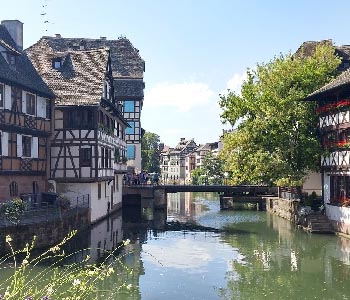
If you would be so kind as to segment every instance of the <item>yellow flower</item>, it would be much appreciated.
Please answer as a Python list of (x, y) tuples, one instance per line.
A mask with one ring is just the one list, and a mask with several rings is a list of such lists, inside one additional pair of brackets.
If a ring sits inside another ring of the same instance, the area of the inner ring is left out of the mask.
[(12, 240), (11, 236), (10, 235), (6, 235), (6, 243), (10, 243)]

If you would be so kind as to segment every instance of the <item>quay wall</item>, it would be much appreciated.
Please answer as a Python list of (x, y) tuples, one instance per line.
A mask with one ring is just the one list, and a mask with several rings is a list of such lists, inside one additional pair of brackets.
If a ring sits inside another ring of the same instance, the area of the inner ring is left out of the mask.
[(267, 197), (266, 200), (266, 210), (270, 213), (274, 214), (290, 221), (294, 222), (298, 207), (299, 201), (297, 200), (293, 200), (285, 199), (277, 197)]
[(15, 251), (22, 249), (29, 243), (29, 245), (36, 235), (36, 239), (34, 248), (44, 248), (52, 246), (60, 242), (73, 230), (82, 230), (88, 228), (90, 225), (90, 209), (86, 207), (83, 207), (78, 209), (70, 211), (70, 212), (54, 219), (40, 222), (22, 225), (21, 224), (17, 225), (0, 227), (0, 254), (8, 253), (10, 250), (9, 246), (6, 242), (6, 236), (9, 235), (12, 240), (11, 244)]

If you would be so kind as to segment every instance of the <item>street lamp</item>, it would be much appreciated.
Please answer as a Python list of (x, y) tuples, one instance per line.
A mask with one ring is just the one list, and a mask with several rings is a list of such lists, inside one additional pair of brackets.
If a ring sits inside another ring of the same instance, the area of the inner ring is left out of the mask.
[(229, 172), (224, 172), (225, 184), (226, 186), (227, 184), (227, 178), (229, 174), (227, 173)]

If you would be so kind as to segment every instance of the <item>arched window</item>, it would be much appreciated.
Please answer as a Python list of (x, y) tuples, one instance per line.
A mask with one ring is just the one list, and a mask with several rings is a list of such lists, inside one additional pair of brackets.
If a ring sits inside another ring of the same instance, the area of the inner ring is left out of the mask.
[(18, 196), (18, 187), (17, 183), (13, 181), (14, 182), (11, 182), (9, 187), (10, 189), (10, 195), (11, 197)]
[(39, 193), (39, 186), (37, 182), (35, 181), (33, 181), (32, 186), (32, 193), (35, 194)]

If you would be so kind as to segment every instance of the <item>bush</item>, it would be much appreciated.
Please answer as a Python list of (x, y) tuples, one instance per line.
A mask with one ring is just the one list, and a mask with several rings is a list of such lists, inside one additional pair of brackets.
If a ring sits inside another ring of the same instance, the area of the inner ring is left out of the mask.
[(19, 198), (15, 198), (5, 203), (3, 207), (3, 211), (7, 220), (12, 223), (16, 225), (20, 224), (20, 217), (24, 212), (26, 208), (26, 203), (21, 199)]

